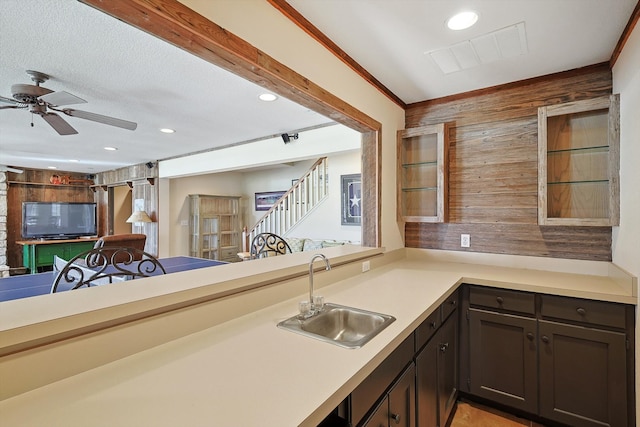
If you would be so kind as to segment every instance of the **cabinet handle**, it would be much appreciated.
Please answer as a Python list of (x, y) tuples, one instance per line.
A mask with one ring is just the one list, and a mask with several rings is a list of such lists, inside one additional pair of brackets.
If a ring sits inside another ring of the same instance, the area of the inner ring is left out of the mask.
[(449, 344), (447, 343), (443, 343), (441, 344), (440, 345), (440, 351), (444, 353), (447, 349)]
[(534, 337), (533, 333), (529, 332), (526, 335), (527, 338), (532, 341), (534, 338)]
[(541, 338), (541, 339), (544, 343), (548, 343), (550, 341), (548, 337), (544, 335)]
[(583, 316), (586, 314), (586, 310), (584, 308), (580, 307), (576, 309), (577, 313)]
[(432, 329), (436, 329), (437, 325), (435, 321), (433, 322), (431, 322), (430, 325)]
[(501, 297), (497, 297), (496, 300), (498, 303), (498, 304), (502, 305), (504, 301), (505, 300)]
[(455, 306), (457, 303), (457, 301), (456, 300), (452, 300), (451, 302), (450, 300), (451, 305)]
[(399, 414), (391, 414), (391, 418), (395, 421), (396, 424), (399, 424), (401, 418)]

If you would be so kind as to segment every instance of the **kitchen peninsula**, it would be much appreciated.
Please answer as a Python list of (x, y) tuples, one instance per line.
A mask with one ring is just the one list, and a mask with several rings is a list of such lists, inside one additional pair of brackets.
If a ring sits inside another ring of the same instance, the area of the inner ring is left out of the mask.
[[(297, 312), (297, 303), (308, 290), (306, 272), (311, 252), (216, 267), (215, 277), (206, 269), (140, 280), (128, 287), (119, 285), (2, 303), (0, 314), (0, 377), (3, 383), (0, 416), (8, 425), (86, 425), (89, 419), (95, 426), (154, 425), (315, 426), (352, 391), (463, 283), (634, 305), (637, 300), (637, 280), (610, 263), (550, 260), (525, 257), (450, 254), (446, 252), (405, 249), (389, 252), (379, 249), (345, 246), (323, 249), (333, 265), (332, 271), (316, 273), (316, 291), (328, 301), (392, 315), (398, 319), (362, 348), (350, 350), (276, 328), (277, 323)], [(370, 261), (372, 270), (361, 273), (363, 260)], [(87, 299), (88, 291), (101, 292), (101, 298)]]

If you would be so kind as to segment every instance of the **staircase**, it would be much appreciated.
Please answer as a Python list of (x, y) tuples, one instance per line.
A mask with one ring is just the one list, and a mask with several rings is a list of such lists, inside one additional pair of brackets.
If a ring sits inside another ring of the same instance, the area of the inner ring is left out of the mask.
[(321, 202), (328, 196), (328, 183), (327, 178), (328, 166), (326, 157), (322, 157), (316, 161), (306, 173), (273, 205), (247, 234), (244, 241), (247, 249), (254, 236), (263, 232), (270, 232), (284, 237), (287, 232), (306, 216)]

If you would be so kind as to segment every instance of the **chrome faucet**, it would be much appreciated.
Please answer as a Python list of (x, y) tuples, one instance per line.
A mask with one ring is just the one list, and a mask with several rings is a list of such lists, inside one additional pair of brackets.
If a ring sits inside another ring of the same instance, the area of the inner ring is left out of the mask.
[[(317, 304), (314, 301), (314, 284), (313, 275), (314, 273), (313, 268), (313, 264), (315, 260), (319, 258), (323, 260), (325, 264), (325, 270), (327, 271), (331, 269), (329, 261), (325, 255), (321, 254), (315, 254), (311, 259), (309, 265), (309, 292), (310, 316), (316, 313), (322, 308), (322, 304)], [(318, 305), (321, 307), (316, 307)]]

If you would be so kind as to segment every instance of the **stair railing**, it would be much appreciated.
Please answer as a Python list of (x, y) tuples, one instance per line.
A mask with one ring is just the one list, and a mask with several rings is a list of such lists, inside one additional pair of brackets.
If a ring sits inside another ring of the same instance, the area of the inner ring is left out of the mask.
[(251, 242), (256, 235), (263, 232), (269, 232), (283, 236), (306, 216), (322, 201), (328, 196), (328, 172), (327, 157), (321, 157), (307, 171), (258, 221), (246, 236), (246, 241)]

